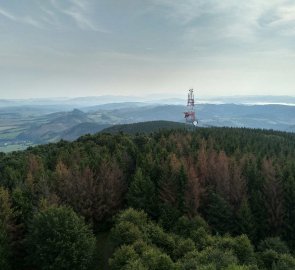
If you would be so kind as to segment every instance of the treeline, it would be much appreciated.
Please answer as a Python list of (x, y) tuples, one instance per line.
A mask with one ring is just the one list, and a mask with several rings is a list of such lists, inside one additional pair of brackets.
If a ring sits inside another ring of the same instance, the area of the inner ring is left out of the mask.
[[(0, 269), (52, 269), (41, 266), (42, 262), (36, 261), (37, 256), (31, 256), (28, 248), (32, 242), (38, 226), (38, 215), (55, 215), (61, 207), (70, 207), (75, 215), (82, 216), (87, 224), (85, 231), (88, 246), (92, 247), (91, 238), (86, 231), (90, 229), (96, 233), (102, 230), (108, 230), (113, 224), (115, 215), (122, 209), (129, 207), (145, 211), (161, 230), (175, 234), (174, 228), (181, 218), (185, 217), (190, 221), (201, 216), (208, 224), (208, 234), (218, 242), (225, 235), (224, 241), (235, 241), (239, 235), (246, 235), (257, 251), (262, 241), (271, 242), (273, 246), (282, 245), (287, 248), (282, 254), (294, 254), (295, 248), (295, 134), (270, 131), (222, 128), (210, 128), (191, 131), (179, 130), (158, 132), (150, 135), (102, 134), (82, 137), (73, 143), (63, 142), (30, 148), (26, 151), (0, 155)], [(282, 253), (271, 247), (264, 249), (275, 253), (268, 256), (268, 264), (275, 268)], [(178, 259), (170, 251), (165, 253), (175, 264)], [(61, 215), (62, 219), (73, 218), (66, 209)], [(200, 248), (196, 252), (212, 249), (214, 245), (209, 244)], [(262, 269), (271, 269), (263, 263), (253, 263)], [(216, 269), (193, 266), (180, 269)], [(87, 269), (88, 266), (70, 266), (74, 269)], [(158, 269), (143, 265), (144, 268), (128, 268), (131, 269)], [(77, 221), (78, 227), (84, 228), (83, 221)], [(242, 266), (243, 262), (238, 259), (235, 264)], [(198, 241), (191, 240), (191, 244), (196, 246)], [(289, 255), (287, 260), (292, 261), (293, 256)], [(273, 269), (295, 269), (291, 267)], [(187, 239), (189, 235), (179, 235)], [(235, 250), (230, 247), (231, 253)]]

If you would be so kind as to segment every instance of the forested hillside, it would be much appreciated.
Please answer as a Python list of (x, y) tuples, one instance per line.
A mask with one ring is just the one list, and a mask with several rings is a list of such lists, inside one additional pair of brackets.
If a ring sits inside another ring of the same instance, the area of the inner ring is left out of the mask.
[(295, 134), (271, 131), (229, 128), (200, 128), (193, 130), (164, 130), (147, 135), (143, 134), (132, 135), (103, 133), (81, 137), (75, 142), (62, 142), (30, 148), (25, 151), (0, 155), (0, 269), (178, 269), (217, 269), (238, 270), (271, 269), (282, 270), (295, 269)]
[(178, 122), (166, 121), (148, 121), (144, 122), (140, 122), (131, 124), (127, 124), (117, 125), (105, 128), (100, 132), (113, 134), (121, 132), (132, 135), (135, 135), (140, 133), (143, 134), (148, 134), (165, 130), (178, 129), (183, 129), (187, 128), (186, 124)]

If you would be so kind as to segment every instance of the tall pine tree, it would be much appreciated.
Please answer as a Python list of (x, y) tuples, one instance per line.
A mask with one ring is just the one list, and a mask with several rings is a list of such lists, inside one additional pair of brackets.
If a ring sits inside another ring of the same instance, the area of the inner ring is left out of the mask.
[(128, 191), (127, 198), (128, 205), (134, 208), (138, 209), (142, 209), (146, 211), (148, 213), (152, 215), (155, 213), (156, 198), (155, 193), (155, 186), (154, 184), (149, 177), (145, 177), (142, 172), (141, 168), (137, 168), (133, 179), (131, 183)]

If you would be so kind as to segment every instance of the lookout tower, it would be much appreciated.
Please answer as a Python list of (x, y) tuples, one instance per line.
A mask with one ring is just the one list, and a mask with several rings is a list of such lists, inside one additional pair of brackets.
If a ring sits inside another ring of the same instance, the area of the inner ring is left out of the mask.
[(185, 120), (187, 124), (191, 124), (195, 126), (196, 126), (198, 122), (197, 121), (196, 117), (195, 108), (194, 96), (193, 89), (190, 89), (188, 94), (186, 110), (184, 113)]

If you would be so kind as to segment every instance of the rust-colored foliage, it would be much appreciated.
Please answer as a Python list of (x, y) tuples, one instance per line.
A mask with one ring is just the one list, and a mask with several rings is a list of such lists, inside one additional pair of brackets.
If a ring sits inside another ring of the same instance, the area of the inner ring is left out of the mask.
[(189, 217), (193, 217), (197, 212), (200, 205), (201, 196), (204, 191), (199, 181), (199, 179), (197, 175), (196, 166), (192, 158), (188, 158), (186, 161), (185, 166), (187, 174), (188, 180), (186, 189), (185, 194), (185, 200), (186, 208), (188, 213), (187, 213)]
[(72, 205), (75, 210), (83, 215), (87, 220), (94, 221), (100, 221), (106, 216), (112, 215), (122, 205), (123, 195), (126, 189), (126, 185), (123, 178), (123, 174), (116, 162), (102, 162), (97, 172), (95, 173), (88, 167), (80, 169), (76, 166), (73, 168), (68, 168), (61, 162), (59, 162), (56, 167), (57, 185), (57, 192), (63, 202)]
[(220, 151), (219, 153), (211, 147), (207, 151), (206, 147), (206, 143), (202, 141), (198, 154), (198, 174), (199, 182), (202, 191), (201, 194), (206, 193), (209, 187), (219, 194), (233, 205), (237, 209), (242, 201), (245, 197), (247, 192), (245, 179), (242, 175), (241, 165), (234, 159), (229, 158), (224, 151)]

